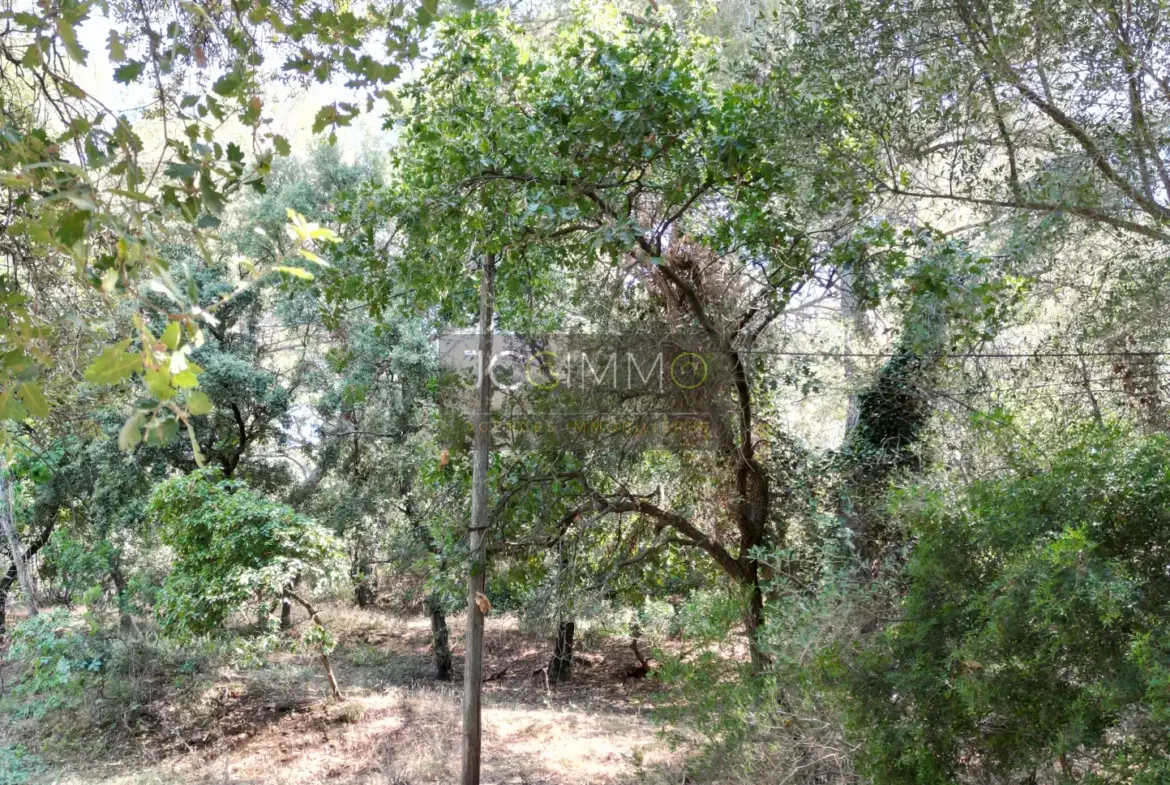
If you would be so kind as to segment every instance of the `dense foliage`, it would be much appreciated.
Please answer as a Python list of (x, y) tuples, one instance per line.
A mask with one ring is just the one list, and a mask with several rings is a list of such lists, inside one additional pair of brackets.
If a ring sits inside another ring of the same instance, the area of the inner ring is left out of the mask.
[(981, 481), (958, 491), (913, 487), (900, 492), (896, 509), (917, 542), (905, 570), (906, 590), (895, 620), (861, 650), (852, 652), (853, 718), (869, 743), (866, 759), (879, 782), (951, 782), (966, 769), (1010, 782), (1056, 765), (1065, 776), (1086, 771), (1084, 781), (1154, 783), (1167, 777), (1166, 693), (1167, 633), (1165, 611), (1170, 585), (1164, 550), (1170, 507), (1169, 444), (1164, 436), (1140, 437), (1115, 431), (1085, 434), (1047, 460), (1030, 460), (1007, 479)]
[[(631, 654), (613, 680), (656, 678), (660, 721), (689, 745), (685, 782), (886, 783), (1159, 783), (1170, 779), (1169, 399), (1167, 395), (1170, 211), (1170, 35), (1159, 2), (847, 0), (626, 3), (365, 2), (12, 0), (0, 13), (0, 627), (17, 678), (2, 703), (16, 717), (146, 733), (175, 719), (143, 704), (169, 688), (201, 707), (200, 678), (312, 654), (343, 698), (329, 657), (394, 658), (333, 629), (347, 615), (426, 614), (426, 665), (440, 681), (475, 672), (448, 615), (514, 614), (521, 634), (547, 638), (536, 672), (484, 674), (543, 686), (548, 701), (594, 661), (577, 656), (606, 635)], [(40, 764), (33, 735), (0, 748), (0, 778), (29, 779)], [(477, 400), (472, 324), (495, 330), (492, 394)]]
[(176, 561), (161, 590), (157, 615), (164, 629), (200, 635), (221, 628), (230, 615), (240, 610), (273, 604), (300, 579), (326, 578), (337, 556), (337, 544), (326, 530), (287, 507), (255, 493), (240, 481), (223, 480), (211, 470), (193, 472), (160, 484), (153, 490), (147, 511), (157, 525), (161, 540), (175, 551)]

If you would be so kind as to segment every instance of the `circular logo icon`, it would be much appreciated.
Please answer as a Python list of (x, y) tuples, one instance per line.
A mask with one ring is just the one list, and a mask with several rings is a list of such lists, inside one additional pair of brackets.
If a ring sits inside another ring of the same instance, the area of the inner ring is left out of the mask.
[(708, 370), (706, 360), (700, 355), (690, 352), (683, 352), (672, 361), (670, 368), (670, 373), (672, 380), (677, 387), (689, 390), (696, 389), (704, 383), (707, 377)]
[[(548, 391), (557, 388), (559, 384), (559, 375), (556, 371), (557, 353), (550, 351), (542, 351), (534, 354), (530, 357), (525, 369), (525, 377), (532, 386), (538, 389)], [(547, 377), (548, 381), (541, 383), (532, 377), (532, 371), (535, 367)]]

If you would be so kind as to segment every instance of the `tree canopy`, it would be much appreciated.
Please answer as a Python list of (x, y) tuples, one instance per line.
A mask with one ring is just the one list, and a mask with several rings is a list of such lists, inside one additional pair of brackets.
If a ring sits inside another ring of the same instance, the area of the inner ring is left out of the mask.
[[(0, 10), (0, 598), (0, 627), (18, 686), (9, 698), (21, 752), (0, 740), (0, 780), (43, 746), (19, 716), (170, 735), (190, 712), (159, 708), (151, 695), (204, 706), (217, 673), (289, 684), (304, 655), (325, 667), (324, 719), (359, 725), (371, 695), (464, 676), (463, 785), (479, 783), (480, 700), (486, 683), (572, 702), (576, 680), (631, 707), (642, 679), (662, 727), (687, 741), (684, 781), (719, 783), (1152, 783), (1167, 778), (1166, 514), (1170, 79), (1163, 7), (1158, 2), (786, 0), (622, 3), (244, 0), (231, 2), (12, 1)], [(419, 614), (421, 639), (384, 631), (389, 618)]]

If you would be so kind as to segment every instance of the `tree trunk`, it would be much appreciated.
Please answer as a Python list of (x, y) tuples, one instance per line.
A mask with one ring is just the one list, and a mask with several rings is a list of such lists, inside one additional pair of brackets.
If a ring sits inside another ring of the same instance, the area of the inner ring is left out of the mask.
[(758, 576), (758, 564), (754, 563), (750, 569), (748, 606), (744, 618), (745, 626), (749, 642), (749, 648), (753, 672), (761, 673), (771, 664), (770, 659), (763, 648), (761, 638), (765, 621), (763, 595)]
[(484, 258), (481, 272), (479, 312), (479, 372), (476, 414), (473, 420), (474, 429), (471, 516), (469, 531), (468, 615), (465, 648), (462, 755), (461, 785), (479, 785), (481, 756), (481, 695), (483, 662), (482, 658), (484, 617), (479, 604), (485, 585), (485, 537), (488, 524), (488, 499), (487, 476), (489, 464), (491, 412), (491, 389), (490, 366), (493, 344), (493, 281), (495, 261), (494, 253), (487, 253)]
[(563, 621), (558, 624), (556, 640), (554, 647), (554, 653), (548, 668), (548, 677), (550, 684), (571, 681), (572, 662), (574, 646), (575, 622), (571, 621)]
[(288, 589), (282, 593), (281, 602), (280, 629), (286, 631), (292, 628), (292, 606), (291, 593)]
[(452, 677), (452, 656), (449, 643), (449, 631), (442, 605), (437, 595), (431, 595), (426, 602), (429, 611), (436, 668), (436, 679), (442, 681), (450, 681)]
[(340, 701), (345, 699), (340, 691), (328, 654), (322, 652), (320, 655), (330, 688), (332, 699)]
[[(0, 579), (0, 638), (6, 634), (6, 620), (7, 602), (11, 588), (17, 580), (17, 568), (14, 561), (9, 566), (4, 575)], [(24, 554), (26, 562), (42, 548), (47, 544), (54, 529), (56, 518), (50, 518), (50, 521), (34, 540), (30, 542)]]
[(365, 609), (370, 607), (374, 604), (376, 597), (375, 593), (368, 579), (361, 579), (355, 585), (355, 600), (359, 608)]
[(109, 567), (109, 574), (115, 589), (120, 622), (120, 626), (123, 632), (129, 632), (133, 630), (133, 622), (129, 605), (128, 586), (116, 557), (111, 556)]
[[(440, 596), (436, 591), (427, 597), (425, 604), (431, 623), (433, 652), (436, 666), (436, 679), (442, 681), (451, 681), (453, 671), (452, 657), (449, 640), (449, 630)], [(440, 576), (446, 573), (446, 559), (423, 522), (416, 517), (411, 488), (411, 479), (404, 479), (400, 487), (400, 494), (403, 500), (403, 512), (417, 539), (428, 553), (438, 558)]]
[(28, 608), (30, 617), (37, 615), (38, 611), (31, 581), (28, 571), (24, 552), (15, 526), (14, 513), (14, 496), (11, 476), (7, 470), (2, 470), (0, 476), (0, 522), (9, 545), (11, 556)]
[[(858, 419), (841, 450), (846, 469), (837, 502), (839, 518), (850, 533), (861, 565), (875, 575), (882, 558), (900, 544), (900, 534), (889, 526), (880, 504), (890, 477), (902, 470), (918, 471), (920, 467), (918, 448), (933, 410), (928, 391), (937, 361), (917, 350), (899, 344), (866, 388), (857, 395)], [(906, 326), (919, 328), (918, 337), (942, 333), (933, 321)]]
[(843, 358), (843, 369), (846, 385), (850, 392), (847, 401), (845, 431), (843, 445), (848, 441), (858, 422), (860, 415), (860, 409), (857, 391), (852, 388), (856, 384), (857, 370), (854, 361), (854, 350), (852, 339), (865, 333), (864, 318), (859, 305), (859, 299), (855, 289), (856, 283), (854, 269), (847, 265), (840, 269), (841, 314), (844, 325)]
[(5, 636), (7, 629), (6, 624), (7, 604), (10, 588), (16, 582), (17, 574), (15, 564), (12, 564), (0, 580), (0, 639)]
[(354, 567), (352, 575), (354, 582), (355, 599), (358, 607), (364, 609), (372, 606), (376, 599), (376, 592), (374, 588), (374, 567), (363, 557), (359, 557)]
[[(328, 653), (329, 648), (323, 641), (320, 652), (320, 656), (333, 699), (340, 701), (344, 699), (335, 676)], [(328, 637), (328, 630), (320, 619), (317, 610), (304, 599), (291, 590), (286, 590), (282, 601), (296, 600), (307, 612), (312, 622)]]

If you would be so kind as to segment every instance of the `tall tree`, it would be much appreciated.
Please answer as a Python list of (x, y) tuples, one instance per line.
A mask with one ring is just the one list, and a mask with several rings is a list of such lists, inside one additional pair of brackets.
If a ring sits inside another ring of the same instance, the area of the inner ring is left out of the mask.
[[(365, 97), (367, 111), (388, 95), (387, 88), (419, 51), (419, 40), (438, 14), (438, 2), (365, 4), (360, 14), (313, 2), (278, 7), (265, 0), (225, 6), (183, 2), (95, 4), (89, 0), (66, 0), (48, 5), (20, 4), (0, 12), (0, 129), (1, 200), (6, 231), (19, 239), (0, 247), (14, 272), (46, 260), (75, 272), (77, 281), (106, 295), (105, 310), (117, 295), (162, 292), (170, 301), (169, 318), (179, 332), (162, 340), (137, 320), (136, 340), (107, 345), (91, 366), (91, 381), (108, 383), (136, 377), (150, 392), (127, 422), (127, 442), (147, 438), (170, 441), (185, 426), (195, 448), (192, 420), (206, 405), (193, 391), (199, 381), (185, 363), (192, 348), (202, 344), (202, 329), (215, 324), (214, 310), (199, 302), (199, 294), (169, 272), (161, 245), (169, 239), (205, 252), (231, 199), (248, 187), (263, 191), (274, 155), (290, 155), (289, 141), (268, 129), (265, 87), (273, 78), (325, 83), (340, 77)], [(49, 406), (37, 377), (54, 362), (41, 344), (63, 322), (31, 318), (21, 309), (2, 328), (4, 342), (20, 348), (0, 366), (0, 395), (22, 398), (21, 407), (0, 409), (0, 417), (12, 421), (46, 416)], [(144, 111), (126, 112), (105, 103), (105, 95), (78, 84), (91, 57), (79, 38), (80, 27), (95, 20), (96, 9), (107, 28), (108, 80), (143, 87), (149, 99)], [(317, 110), (312, 130), (334, 133), (364, 111), (357, 103), (331, 102)], [(222, 127), (233, 120), (245, 131), (230, 139)], [(149, 151), (142, 139), (152, 132), (164, 141)], [(266, 63), (273, 54), (285, 55), (276, 67)]]
[[(726, 510), (739, 541), (730, 549), (706, 527), (722, 522), (696, 521), (639, 493), (589, 486), (590, 503), (609, 512), (645, 515), (710, 557), (749, 594), (746, 622), (754, 640), (764, 613), (756, 549), (767, 541), (773, 520), (772, 479), (757, 454), (760, 437), (748, 356), (768, 327), (805, 288), (832, 284), (831, 253), (836, 235), (818, 222), (848, 223), (857, 200), (848, 180), (838, 176), (849, 161), (823, 145), (809, 145), (809, 127), (835, 123), (850, 147), (847, 113), (835, 101), (806, 96), (782, 73), (760, 85), (719, 88), (706, 53), (687, 45), (667, 25), (630, 22), (605, 33), (580, 24), (549, 45), (526, 37), (491, 15), (480, 14), (444, 26), (435, 63), (410, 90), (414, 106), (404, 128), (395, 184), (370, 196), (395, 221), (398, 264), (388, 270), (365, 237), (350, 247), (367, 258), (367, 280), (351, 282), (378, 308), (388, 306), (400, 291), (420, 305), (432, 303), (451, 315), (469, 312), (466, 287), (457, 287), (467, 255), (478, 249), (502, 252), (498, 281), (500, 325), (529, 330), (545, 318), (525, 294), (574, 273), (636, 280), (642, 288), (616, 300), (670, 328), (696, 331), (717, 357), (726, 375), (691, 403), (706, 411), (720, 490), (732, 498)], [(801, 157), (801, 167), (781, 165), (780, 157)]]
[(481, 699), (483, 668), (483, 646), (484, 616), (491, 606), (484, 592), (486, 585), (485, 542), (490, 523), (489, 514), (488, 477), (491, 439), (492, 369), (494, 350), (493, 336), (495, 255), (488, 251), (481, 262), (479, 292), (479, 342), (477, 358), (476, 412), (473, 421), (473, 462), (470, 524), (468, 528), (468, 545), (469, 551), (467, 625), (464, 674), (462, 785), (478, 785), (480, 781), (482, 733), (481, 722)]
[(1038, 217), (1067, 216), (1161, 242), (1170, 241), (1170, 174), (1164, 131), (1170, 121), (1170, 85), (1161, 6), (1158, 2), (1101, 3), (1078, 0), (1034, 0), (1008, 4), (971, 0), (943, 3), (928, 0), (909, 4), (847, 0), (840, 2), (794, 4), (771, 42), (786, 67), (801, 61), (810, 80), (838, 84), (855, 96), (857, 106), (886, 153), (868, 173), (890, 195), (935, 200), (979, 211), (1012, 211)]
[[(11, 476), (6, 466), (0, 473), (0, 525), (3, 529), (8, 546), (13, 568), (19, 580), (30, 616), (37, 616), (38, 608), (31, 578), (26, 561), (28, 552), (22, 544), (15, 523), (15, 502)], [(7, 600), (6, 592), (3, 602)]]

